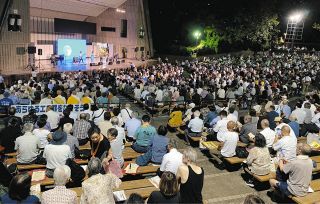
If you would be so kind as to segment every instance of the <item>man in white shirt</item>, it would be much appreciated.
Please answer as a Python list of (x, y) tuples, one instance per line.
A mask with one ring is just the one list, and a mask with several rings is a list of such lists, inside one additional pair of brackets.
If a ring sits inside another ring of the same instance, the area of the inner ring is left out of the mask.
[(39, 103), (39, 104), (43, 104), (47, 105), (48, 104), (52, 104), (52, 99), (50, 93), (45, 93), (43, 94), (44, 98), (41, 99)]
[(121, 141), (125, 142), (126, 138), (125, 136), (125, 132), (124, 128), (123, 128), (119, 126), (119, 122), (118, 117), (112, 117), (110, 121), (113, 126), (113, 128), (115, 128), (116, 129), (118, 134), (117, 136), (117, 140), (121, 140)]
[(312, 119), (311, 122), (317, 125), (319, 129), (320, 127), (320, 107), (317, 108), (317, 113), (315, 115)]
[(236, 127), (236, 123), (233, 121), (229, 121), (227, 124), (227, 130), (224, 134), (220, 134), (217, 138), (222, 144), (220, 145), (222, 146), (221, 151), (221, 155), (224, 157), (231, 157), (235, 155), (236, 154), (235, 150), (237, 146), (237, 142), (239, 141), (239, 137), (237, 132), (235, 132)]
[(59, 122), (60, 118), (59, 114), (56, 112), (52, 110), (52, 106), (47, 106), (47, 110), (46, 114), (48, 117), (47, 121), (49, 122), (52, 132), (54, 132), (58, 127)]
[(188, 125), (188, 129), (189, 131), (187, 132), (192, 133), (201, 133), (204, 125), (203, 120), (199, 118), (200, 116), (200, 111), (195, 111), (193, 115), (194, 115), (194, 118), (190, 120), (190, 121)]
[(167, 144), (168, 153), (164, 155), (162, 160), (161, 165), (157, 172), (158, 176), (161, 177), (162, 173), (168, 171), (173, 173), (176, 174), (179, 166), (182, 164), (182, 157), (183, 155), (175, 148), (177, 148), (177, 144), (176, 140), (172, 139), (170, 139), (168, 145)]
[(220, 88), (217, 93), (218, 99), (225, 99), (225, 90), (222, 88)]
[(200, 116), (200, 110), (199, 112), (198, 110), (194, 112), (194, 118), (190, 120), (189, 124), (188, 125), (188, 129), (186, 130), (185, 139), (186, 137), (186, 142), (190, 145), (188, 136), (189, 137), (200, 137), (204, 126), (204, 124), (203, 120), (199, 118)]
[(59, 166), (65, 165), (68, 158), (72, 158), (72, 156), (70, 148), (68, 145), (64, 144), (66, 142), (67, 138), (67, 133), (59, 130), (55, 131), (52, 135), (52, 140), (50, 144), (46, 145), (45, 150), (44, 148), (43, 156), (46, 160), (47, 161), (46, 168), (46, 176), (52, 179), (54, 170)]
[(300, 124), (298, 125), (302, 125), (304, 122), (306, 116), (306, 112), (301, 108), (302, 106), (301, 102), (297, 102), (296, 107), (296, 108), (292, 113), (292, 115), (296, 116), (297, 120), (297, 122)]
[(132, 112), (131, 116), (132, 118), (128, 120), (125, 124), (125, 130), (127, 131), (127, 135), (128, 141), (132, 141), (135, 140), (134, 135), (135, 135), (135, 131), (141, 126), (141, 122), (140, 120), (136, 118), (137, 113), (136, 112)]
[(260, 133), (265, 137), (266, 141), (266, 146), (269, 148), (271, 148), (274, 142), (275, 137), (276, 133), (271, 129), (270, 129), (269, 125), (269, 121), (267, 119), (263, 119), (261, 122), (261, 126), (263, 130)]
[(125, 123), (130, 119), (132, 118), (131, 113), (132, 115), (132, 110), (130, 109), (131, 105), (130, 104), (126, 104), (125, 107), (126, 108), (123, 108), (120, 112), (120, 116), (121, 116), (124, 123)]
[(217, 137), (221, 137), (222, 135), (228, 131), (227, 126), (227, 125), (229, 121), (227, 118), (227, 112), (223, 110), (223, 111), (220, 112), (219, 117), (220, 115), (220, 120), (218, 121), (213, 129), (215, 133), (216, 132), (217, 133)]
[(237, 116), (234, 114), (235, 109), (232, 105), (229, 109), (229, 113), (227, 117), (227, 119), (232, 121), (237, 122), (238, 120)]
[(278, 159), (285, 159), (286, 161), (290, 161), (295, 159), (296, 157), (296, 151), (297, 141), (296, 137), (294, 137), (290, 136), (290, 128), (288, 125), (284, 125), (281, 129), (281, 136), (276, 136), (274, 141), (273, 148), (276, 152), (277, 150), (277, 155)]
[(39, 138), (32, 133), (33, 127), (34, 127), (32, 123), (25, 123), (23, 129), (24, 135), (17, 138), (15, 142), (15, 149), (17, 152), (17, 162), (21, 164), (29, 164), (34, 163), (38, 155), (38, 153), (40, 146), (40, 142)]

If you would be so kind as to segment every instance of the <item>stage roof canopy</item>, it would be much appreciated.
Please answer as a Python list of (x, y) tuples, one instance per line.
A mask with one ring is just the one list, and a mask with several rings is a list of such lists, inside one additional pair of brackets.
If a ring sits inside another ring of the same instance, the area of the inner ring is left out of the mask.
[(31, 16), (37, 16), (51, 18), (62, 18), (66, 19), (84, 21), (87, 17), (91, 16), (95, 17), (99, 15), (104, 11), (109, 8), (117, 8), (127, 0), (30, 0), (30, 10)]

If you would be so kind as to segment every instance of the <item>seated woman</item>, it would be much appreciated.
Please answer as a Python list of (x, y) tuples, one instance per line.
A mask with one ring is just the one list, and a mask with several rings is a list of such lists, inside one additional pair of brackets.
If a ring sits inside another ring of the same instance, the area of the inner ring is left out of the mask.
[(94, 126), (90, 128), (88, 132), (88, 135), (90, 139), (91, 151), (91, 157), (95, 157), (101, 159), (103, 155), (106, 155), (106, 157), (108, 160), (109, 161), (112, 157), (112, 151), (110, 147), (110, 143), (107, 138), (102, 135), (101, 132), (100, 128), (96, 126)]
[(82, 189), (81, 202), (79, 202), (83, 204), (96, 203), (104, 203), (113, 204), (115, 203), (112, 190), (115, 189), (119, 187), (121, 183), (121, 181), (118, 177), (111, 173), (107, 172), (103, 175), (100, 173), (102, 166), (100, 159), (96, 158), (92, 158), (89, 162), (87, 167), (88, 171), (88, 176), (89, 178), (82, 182)]
[(193, 148), (189, 147), (183, 152), (183, 165), (182, 165), (178, 168), (177, 177), (177, 178), (180, 183), (180, 203), (203, 203), (202, 194), (203, 183), (204, 177), (204, 171), (202, 167), (200, 167), (196, 164), (197, 158), (197, 153)]
[(167, 147), (169, 140), (170, 139), (166, 136), (168, 131), (166, 127), (161, 125), (158, 129), (157, 134), (151, 138), (150, 143), (150, 145), (147, 152), (144, 154), (138, 157), (137, 156), (136, 162), (139, 166), (143, 166), (147, 165), (150, 161), (157, 164), (161, 164), (163, 156), (167, 153)]
[[(269, 151), (267, 147), (266, 146), (266, 140), (264, 136), (259, 133), (255, 136), (254, 141), (254, 146), (250, 151), (245, 163), (245, 168), (254, 174), (259, 175), (266, 175), (270, 173), (270, 165), (271, 159)], [(250, 175), (248, 179), (246, 182), (247, 185), (251, 187), (255, 187), (251, 176)]]
[(176, 178), (176, 175), (171, 172), (164, 172), (161, 177), (160, 184), (159, 182), (159, 187), (160, 191), (154, 191), (152, 192), (147, 200), (147, 203), (179, 203), (179, 187), (178, 182)]
[[(169, 128), (176, 128), (182, 125), (182, 111), (177, 107), (175, 107), (171, 113), (169, 117), (168, 126)], [(168, 130), (172, 131), (170, 129)]]
[(31, 177), (29, 174), (25, 173), (26, 174), (20, 174), (14, 177), (11, 181), (9, 187), (9, 192), (3, 196), (1, 198), (2, 203), (6, 203), (33, 204), (40, 203), (40, 202), (39, 198), (33, 195), (30, 195), (31, 181)]

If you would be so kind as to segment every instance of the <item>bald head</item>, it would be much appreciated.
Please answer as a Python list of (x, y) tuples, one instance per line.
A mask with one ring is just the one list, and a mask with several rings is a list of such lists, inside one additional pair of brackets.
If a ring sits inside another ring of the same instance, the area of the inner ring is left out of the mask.
[(289, 126), (288, 125), (284, 125), (281, 129), (282, 136), (289, 136), (290, 135), (290, 131), (291, 131)]
[(247, 123), (251, 123), (252, 121), (252, 116), (248, 115), (247, 114), (244, 118), (244, 122)]
[(297, 117), (293, 114), (292, 113), (289, 117), (289, 120), (292, 121), (296, 121), (297, 119)]
[(263, 119), (261, 122), (261, 127), (264, 129), (269, 127), (269, 123), (268, 119)]
[(300, 155), (310, 155), (311, 151), (312, 153), (312, 147), (311, 149), (310, 145), (303, 143), (298, 143), (297, 146), (297, 154)]

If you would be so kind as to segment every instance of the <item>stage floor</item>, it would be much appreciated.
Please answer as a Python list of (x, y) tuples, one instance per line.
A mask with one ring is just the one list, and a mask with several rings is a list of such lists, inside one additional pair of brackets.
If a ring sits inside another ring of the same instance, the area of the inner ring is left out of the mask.
[[(64, 72), (72, 72), (83, 71), (104, 70), (116, 70), (125, 69), (130, 67), (130, 63), (132, 63), (137, 67), (143, 66), (147, 66), (149, 64), (154, 63), (157, 61), (151, 59), (144, 61), (132, 59), (125, 59), (125, 62), (120, 62), (122, 63), (118, 64), (113, 63), (112, 65), (108, 65), (90, 66), (90, 60), (87, 60), (86, 63), (81, 63), (81, 64), (69, 62), (67, 63), (63, 63), (57, 62), (59, 63), (55, 66), (51, 64), (50, 60), (41, 60), (40, 62), (40, 69), (35, 70), (39, 73), (43, 73)], [(7, 76), (10, 75), (20, 75), (31, 74), (31, 70), (27, 70), (25, 69), (18, 72), (9, 72), (7, 73), (3, 72), (2, 74)], [(38, 67), (39, 65), (39, 61), (36, 62), (36, 67)]]

